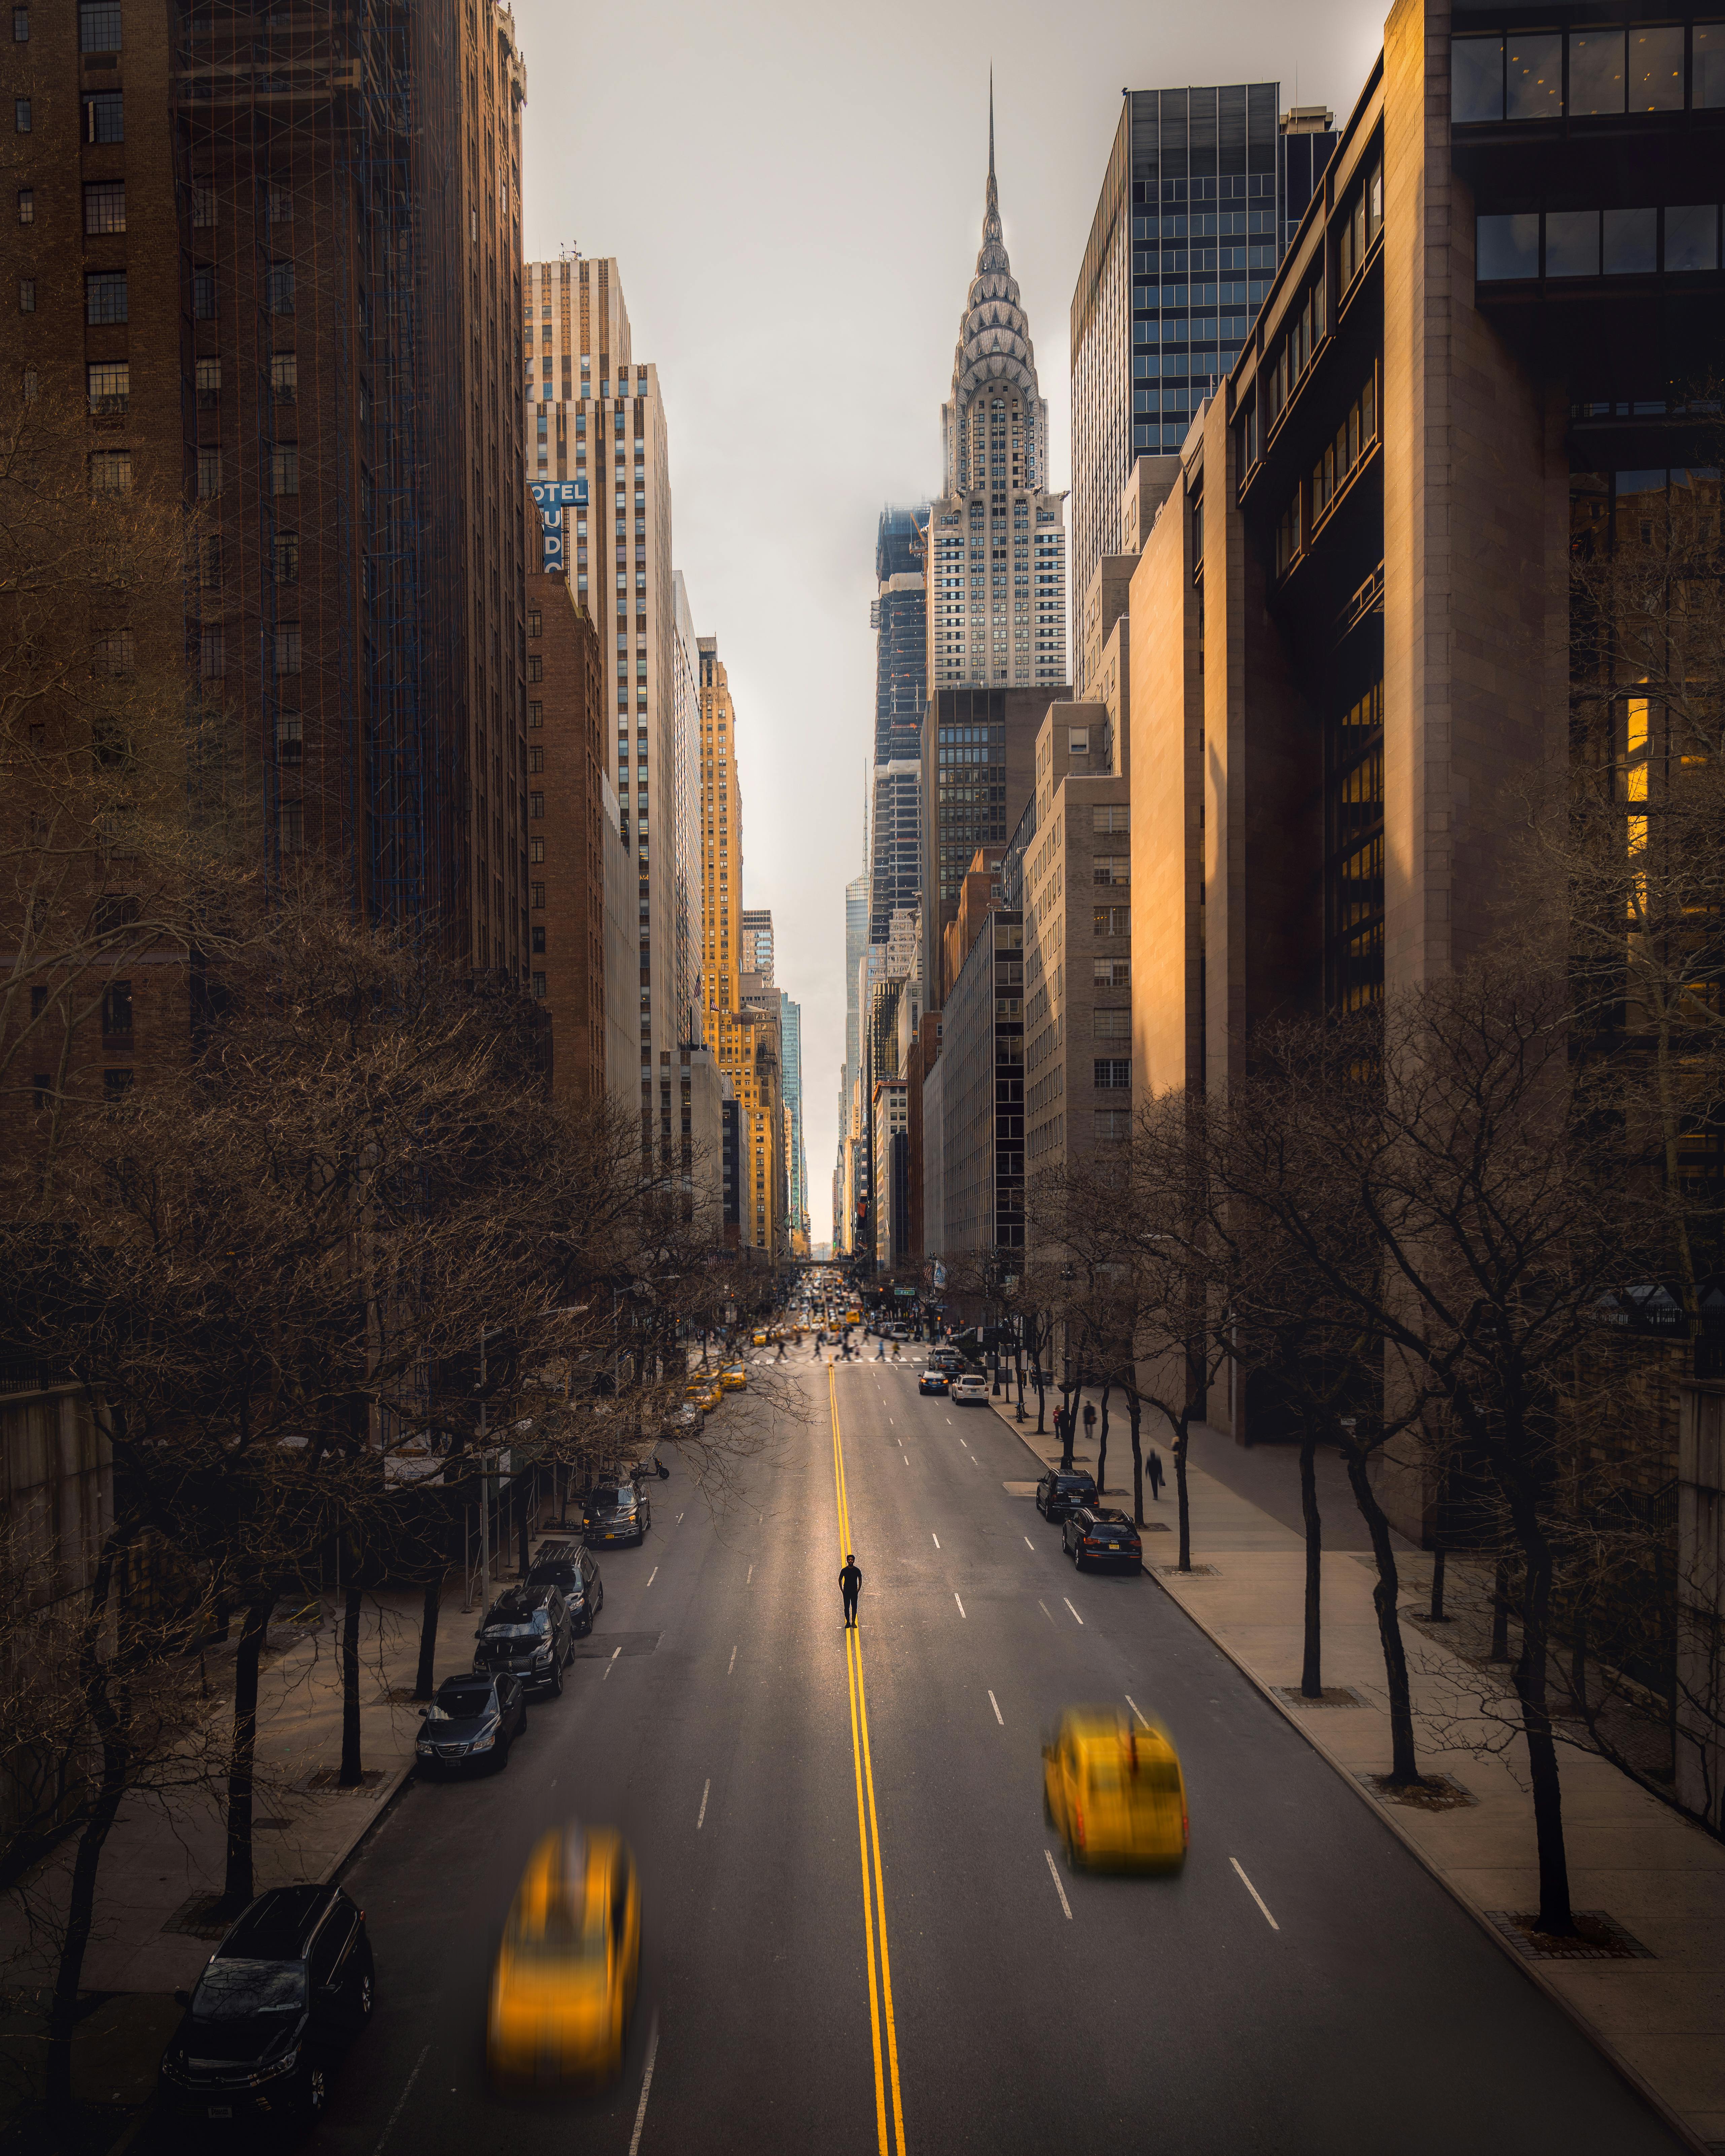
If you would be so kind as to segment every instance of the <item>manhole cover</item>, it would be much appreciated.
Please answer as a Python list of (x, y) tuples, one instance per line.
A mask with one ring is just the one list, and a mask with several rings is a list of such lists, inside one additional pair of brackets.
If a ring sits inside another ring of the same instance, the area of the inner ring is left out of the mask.
[(1160, 1563), (1153, 1568), (1158, 1573), (1175, 1577), (1220, 1577), (1219, 1568), (1211, 1564), (1194, 1563), (1187, 1567), (1183, 1573), (1178, 1563)]
[(1369, 1704), (1366, 1698), (1349, 1686), (1323, 1686), (1318, 1697), (1307, 1697), (1297, 1686), (1279, 1686), (1272, 1688), (1277, 1697), (1293, 1707), (1305, 1708), (1331, 1707), (1362, 1707)]
[(1574, 1911), (1574, 1937), (1556, 1937), (1535, 1931), (1535, 1914), (1488, 1910), (1488, 1920), (1524, 1957), (1531, 1959), (1575, 1961), (1656, 1958), (1604, 1912), (1594, 1910)]
[(624, 1657), (649, 1656), (654, 1652), (662, 1635), (659, 1631), (589, 1635), (573, 1642), (574, 1658), (608, 1661), (619, 1653)]

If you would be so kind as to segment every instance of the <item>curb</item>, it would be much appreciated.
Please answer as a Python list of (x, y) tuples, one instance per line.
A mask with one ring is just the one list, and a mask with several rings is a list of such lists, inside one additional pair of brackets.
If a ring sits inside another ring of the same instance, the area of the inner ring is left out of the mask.
[[(1177, 1610), (1220, 1651), (1280, 1716), (1337, 1774), (1338, 1779), (1381, 1825), (1389, 1831), (1505, 1958), (1558, 2008), (1636, 2097), (1649, 2107), (1692, 2156), (1717, 2156), (1715, 2144), (1702, 2141), (1600, 2030), (1534, 1964), (1523, 1958), (1487, 1918), (1451, 1885), (1434, 1861), (1385, 1806), (1334, 1758), (1298, 1714), (1192, 1611), (1153, 1571), (1147, 1575)], [(1000, 1415), (1045, 1472), (1046, 1464), (1022, 1431)]]
[(327, 1862), (316, 1883), (321, 1885), (332, 1884), (391, 1811), (396, 1807), (413, 1779), (413, 1762), (408, 1761), (394, 1769), (393, 1779), (374, 1796), (365, 1800), (370, 1816), (360, 1825), (347, 1845)]

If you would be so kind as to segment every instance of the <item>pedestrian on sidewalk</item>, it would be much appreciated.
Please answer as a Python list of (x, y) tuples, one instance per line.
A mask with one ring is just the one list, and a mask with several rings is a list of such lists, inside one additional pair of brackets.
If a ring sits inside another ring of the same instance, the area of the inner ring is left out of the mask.
[(857, 1624), (857, 1607), (863, 1577), (855, 1561), (854, 1553), (849, 1553), (839, 1577), (845, 1613), (845, 1628), (855, 1630)]
[(1151, 1486), (1153, 1502), (1158, 1502), (1164, 1477), (1159, 1454), (1153, 1445), (1149, 1451), (1148, 1471)]
[(1096, 1420), (1096, 1410), (1093, 1402), (1086, 1401), (1084, 1407), (1082, 1418), (1087, 1442), (1093, 1442)]

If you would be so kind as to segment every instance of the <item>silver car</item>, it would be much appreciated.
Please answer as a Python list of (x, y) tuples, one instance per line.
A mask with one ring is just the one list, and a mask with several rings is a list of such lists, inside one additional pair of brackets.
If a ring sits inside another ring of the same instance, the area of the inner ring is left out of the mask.
[(950, 1386), (950, 1397), (958, 1404), (987, 1404), (989, 1397), (988, 1378), (979, 1373), (971, 1373), (960, 1377)]

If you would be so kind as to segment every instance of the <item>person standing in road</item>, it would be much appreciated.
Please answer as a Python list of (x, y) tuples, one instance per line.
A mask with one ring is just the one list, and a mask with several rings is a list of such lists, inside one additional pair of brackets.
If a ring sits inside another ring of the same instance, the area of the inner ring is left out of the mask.
[(849, 1553), (839, 1577), (845, 1613), (845, 1629), (855, 1629), (857, 1625), (857, 1608), (863, 1576), (855, 1563), (854, 1553)]
[(1149, 1451), (1148, 1471), (1152, 1491), (1153, 1502), (1159, 1502), (1160, 1493), (1163, 1481), (1163, 1471), (1159, 1454), (1153, 1445)]

